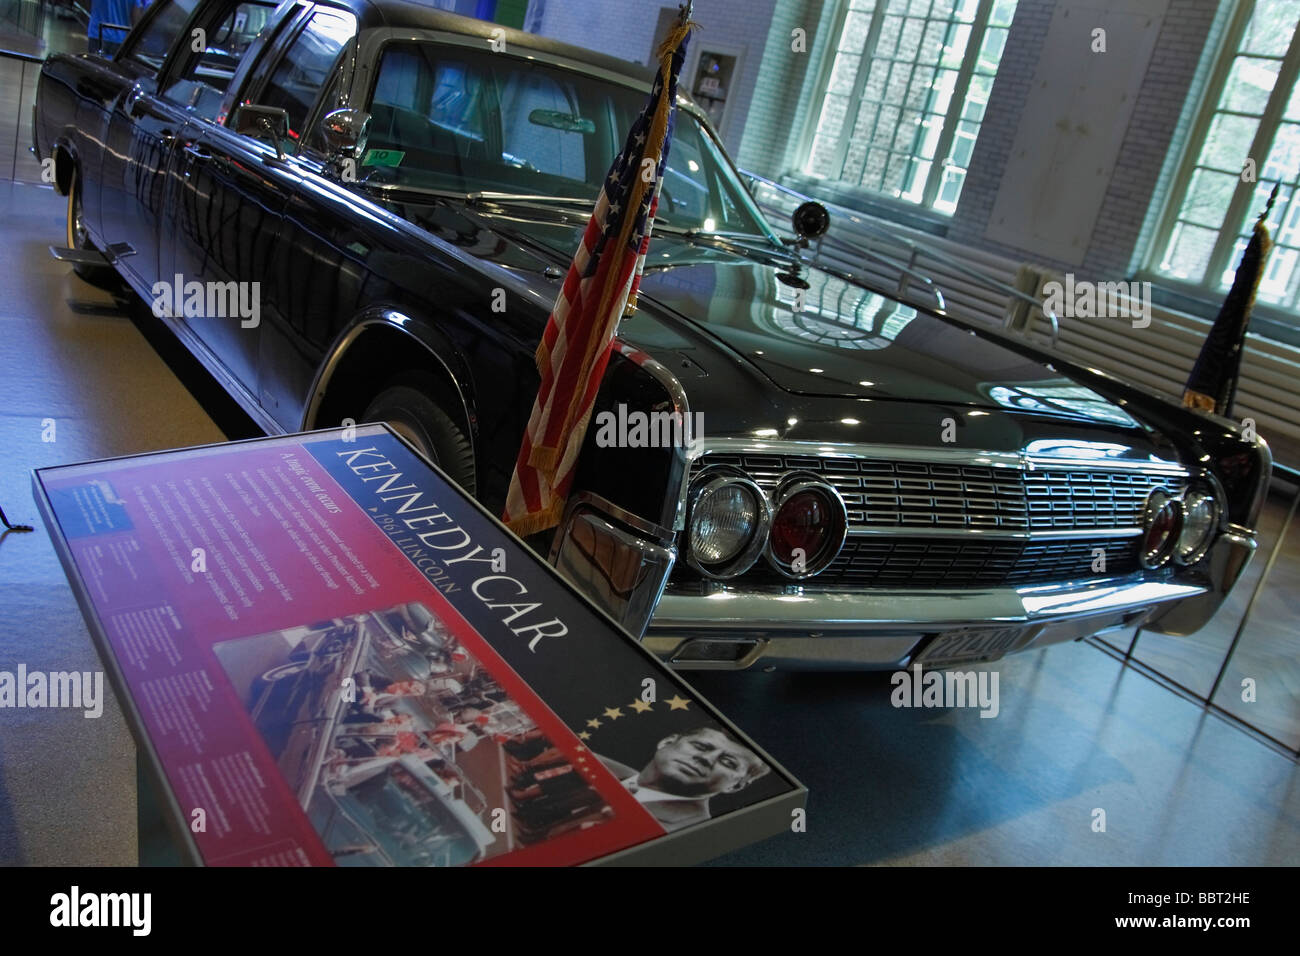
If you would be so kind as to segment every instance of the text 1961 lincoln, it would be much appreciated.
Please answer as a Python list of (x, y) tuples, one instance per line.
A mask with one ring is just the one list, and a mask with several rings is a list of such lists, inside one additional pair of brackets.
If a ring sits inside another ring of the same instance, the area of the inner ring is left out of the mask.
[[(1194, 415), (1090, 370), (1038, 358), (1033, 351), (805, 264), (763, 218), (701, 112), (682, 99), (638, 312), (623, 322), (596, 411), (703, 417), (699, 443), (588, 440), (566, 515), (549, 548), (554, 563), (655, 651), (684, 667), (951, 665), (1136, 624), (1179, 635), (1197, 630), (1216, 611), (1255, 548), (1254, 527), (1271, 464), (1267, 450), (1228, 422)], [(115, 56), (52, 56), (42, 70), (33, 123), (37, 155), (54, 158), (58, 190), (68, 196), (68, 257), (84, 277), (125, 279), (266, 430), (287, 431), (385, 419), (499, 514), (538, 380), (533, 353), (604, 174), (649, 90), (649, 74), (625, 62), (400, 0), (262, 3), (251, 0), (157, 0)], [(230, 294), (180, 296), (176, 283)]]

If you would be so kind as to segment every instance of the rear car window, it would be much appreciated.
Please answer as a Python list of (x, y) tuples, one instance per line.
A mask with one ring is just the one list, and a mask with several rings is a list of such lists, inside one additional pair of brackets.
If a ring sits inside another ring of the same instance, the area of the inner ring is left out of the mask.
[(145, 27), (130, 38), (122, 59), (139, 64), (154, 72), (160, 68), (185, 24), (198, 5), (199, 0), (166, 0)]
[(191, 108), (209, 120), (216, 117), (225, 93), (245, 53), (259, 33), (269, 25), (275, 7), (268, 3), (241, 2), (228, 9), (218, 23), (204, 25), (202, 53), (192, 53), (179, 75), (168, 81), (163, 93), (166, 98)]
[(321, 91), (328, 83), (331, 71), (344, 47), (356, 32), (356, 19), (349, 12), (318, 10), (285, 52), (257, 99), (258, 105), (284, 108), (288, 114), (290, 143), (283, 144), (285, 151), (293, 153), (303, 137), (303, 127), (310, 117), (312, 107)]

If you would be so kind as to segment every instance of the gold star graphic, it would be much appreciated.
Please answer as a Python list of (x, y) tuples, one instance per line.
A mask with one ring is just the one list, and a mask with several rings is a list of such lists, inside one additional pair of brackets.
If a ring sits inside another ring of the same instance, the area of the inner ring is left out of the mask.
[(623, 716), (621, 709), (615, 708), (606, 708), (603, 713), (611, 720), (615, 720)]
[(637, 712), (642, 713), (647, 712), (652, 710), (653, 705), (649, 702), (644, 701), (638, 698), (632, 702), (629, 706)]
[(580, 739), (586, 740), (590, 738), (590, 733), (587, 731), (583, 731), (578, 734)]
[(687, 710), (690, 700), (681, 698), (680, 696), (674, 695), (674, 697), (664, 700), (669, 706), (670, 710)]
[(596, 718), (592, 718), (587, 721), (587, 726), (593, 729), (597, 729), (602, 725), (600, 721)]

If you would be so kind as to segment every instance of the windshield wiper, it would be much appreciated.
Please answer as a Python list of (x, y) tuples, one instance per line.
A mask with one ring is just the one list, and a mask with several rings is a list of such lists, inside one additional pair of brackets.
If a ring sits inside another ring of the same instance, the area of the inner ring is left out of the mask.
[[(475, 209), (491, 213), (494, 207), (501, 210), (520, 207), (542, 209), (563, 214), (575, 213), (584, 219), (592, 214), (595, 203), (591, 200), (575, 197), (483, 191), (464, 193), (386, 184), (363, 184), (392, 196), (404, 193), (458, 200)], [(705, 230), (697, 227), (685, 228), (657, 219), (653, 224), (652, 235), (666, 235), (718, 248), (769, 253), (792, 259), (797, 257), (794, 253), (769, 237), (747, 232)]]
[(594, 201), (575, 197), (521, 194), (485, 191), (467, 193), (466, 200), (469, 205), (479, 207), (495, 205), (500, 206), (531, 206), (550, 209), (560, 208), (581, 209), (589, 215), (594, 208)]
[(779, 254), (786, 258), (794, 258), (793, 254), (767, 237), (750, 233), (709, 231), (696, 228), (684, 228), (656, 221), (652, 230), (652, 242), (654, 236), (667, 235), (724, 249), (733, 248)]
[(401, 184), (370, 182), (366, 180), (358, 180), (354, 184), (368, 190), (378, 191), (388, 197), (398, 197), (405, 195), (455, 200), (468, 203), (471, 194), (456, 191), (444, 190)]

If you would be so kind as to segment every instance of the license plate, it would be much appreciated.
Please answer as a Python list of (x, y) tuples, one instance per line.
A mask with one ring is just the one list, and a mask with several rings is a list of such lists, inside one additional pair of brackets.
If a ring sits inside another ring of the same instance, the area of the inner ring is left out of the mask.
[(995, 660), (1027, 643), (1032, 637), (1036, 628), (1018, 625), (1012, 626), (958, 629), (940, 633), (921, 654), (917, 660), (924, 666), (936, 667)]

